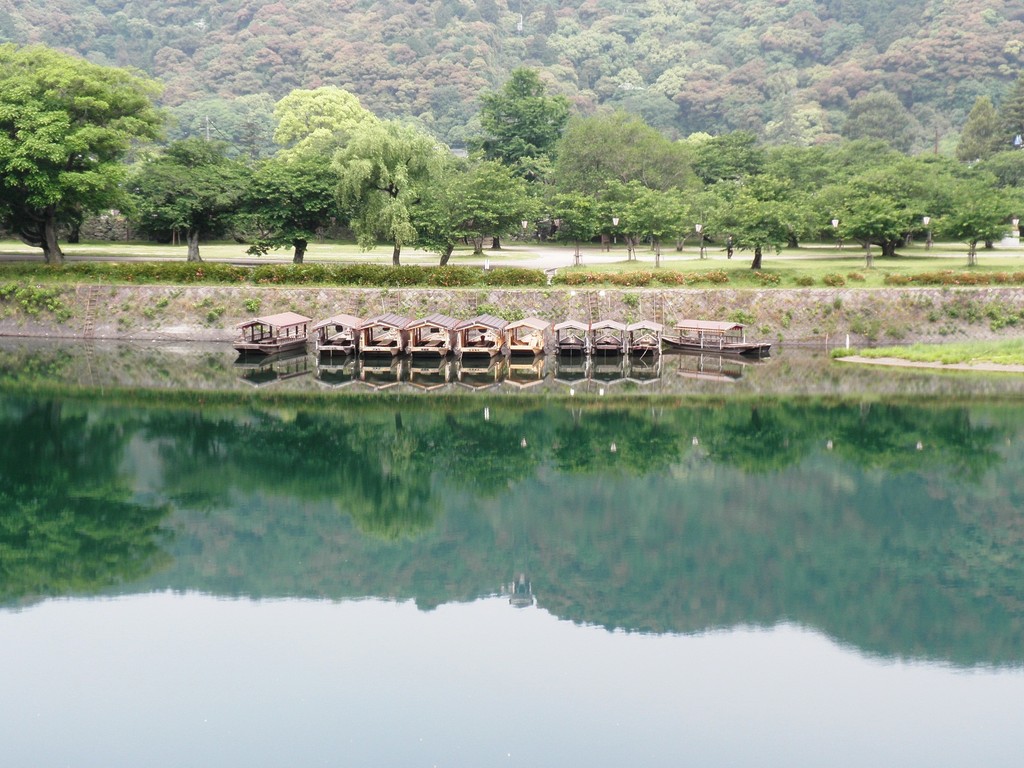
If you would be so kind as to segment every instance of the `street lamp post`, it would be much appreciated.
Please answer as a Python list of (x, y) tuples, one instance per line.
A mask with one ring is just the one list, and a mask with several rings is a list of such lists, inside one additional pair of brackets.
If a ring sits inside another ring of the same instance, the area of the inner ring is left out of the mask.
[(842, 249), (842, 241), (838, 234), (839, 219), (833, 218), (831, 221), (838, 249)]
[(1013, 228), (1011, 234), (1015, 245), (1019, 245), (1020, 237), (1019, 227), (1020, 219), (1015, 217), (1010, 220)]
[[(619, 217), (613, 216), (611, 220), (613, 227), (618, 227), (619, 221)], [(617, 244), (617, 239), (616, 234), (614, 231), (612, 234), (612, 244)], [(609, 248), (610, 251), (610, 245)]]
[(930, 250), (933, 242), (932, 237), (932, 231), (930, 227), (931, 216), (924, 216), (922, 220), (923, 224), (926, 229), (926, 242), (925, 244), (926, 250)]
[(699, 258), (704, 260), (705, 256), (705, 244), (703, 228), (703, 224), (698, 222), (695, 226), (695, 230), (700, 237), (700, 247)]

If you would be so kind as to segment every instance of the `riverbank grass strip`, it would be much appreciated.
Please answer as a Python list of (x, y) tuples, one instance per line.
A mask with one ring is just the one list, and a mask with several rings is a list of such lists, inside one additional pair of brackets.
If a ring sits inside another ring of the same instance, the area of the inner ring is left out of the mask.
[(834, 359), (854, 356), (871, 359), (888, 358), (940, 365), (974, 365), (987, 364), (1015, 366), (1024, 365), (1024, 339), (1009, 339), (1011, 340), (985, 341), (940, 344), (918, 344), (907, 346), (860, 349), (838, 349), (831, 352)]

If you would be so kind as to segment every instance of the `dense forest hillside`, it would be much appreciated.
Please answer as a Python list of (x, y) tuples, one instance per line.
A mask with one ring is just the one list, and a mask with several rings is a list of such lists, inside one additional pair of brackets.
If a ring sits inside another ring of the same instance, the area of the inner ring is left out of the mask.
[(953, 140), (978, 95), (990, 95), (997, 102), (1019, 74), (1024, 53), (1024, 0), (642, 0), (380, 0), (215, 0), (0, 0), (0, 42), (38, 42), (81, 54), (98, 63), (136, 66), (165, 83), (164, 103), (176, 108), (180, 123), (195, 130), (212, 114), (216, 122), (241, 119), (223, 105), (245, 95), (244, 112), (263, 111), (292, 89), (334, 84), (356, 93), (367, 108), (382, 116), (416, 117), (450, 144), (462, 144), (479, 108), (478, 93), (501, 84), (511, 69), (524, 65), (539, 69), (553, 90), (568, 96), (583, 113), (607, 103), (642, 115), (648, 123), (672, 135), (749, 129), (768, 141), (812, 144), (840, 134), (857, 100), (877, 90), (896, 96), (909, 113), (900, 117), (914, 128), (916, 149)]

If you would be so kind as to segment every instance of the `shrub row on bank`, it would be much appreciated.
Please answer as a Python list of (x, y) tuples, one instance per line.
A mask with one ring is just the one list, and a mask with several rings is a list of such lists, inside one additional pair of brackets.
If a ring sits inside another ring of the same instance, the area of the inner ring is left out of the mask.
[[(268, 264), (256, 266), (240, 266), (217, 262), (74, 262), (58, 268), (35, 262), (4, 263), (3, 274), (10, 278), (52, 279), (79, 282), (107, 281), (117, 283), (158, 284), (244, 284), (294, 286), (314, 285), (380, 288), (540, 287), (548, 284), (549, 276), (543, 270), (512, 267), (501, 267), (488, 270), (462, 266), (393, 266), (381, 264)], [(729, 273), (721, 269), (693, 272), (659, 269), (610, 272), (559, 270), (551, 280), (551, 284), (570, 287), (680, 287), (727, 284), (735, 280), (742, 284), (769, 287), (789, 282), (802, 287), (816, 286), (843, 287), (848, 281), (864, 282), (866, 276), (854, 272), (844, 275), (831, 273), (818, 278), (807, 275), (798, 275), (787, 280), (775, 273), (745, 270)], [(991, 272), (946, 270), (913, 275), (889, 274), (883, 280), (888, 286), (957, 286), (1024, 285), (1024, 272)]]
[(886, 276), (885, 281), (887, 285), (898, 286), (904, 285), (949, 286), (1020, 285), (1024, 285), (1024, 272), (1015, 272), (1011, 273), (1001, 272), (990, 273), (978, 272), (948, 271), (929, 272), (912, 275), (901, 275), (895, 274)]

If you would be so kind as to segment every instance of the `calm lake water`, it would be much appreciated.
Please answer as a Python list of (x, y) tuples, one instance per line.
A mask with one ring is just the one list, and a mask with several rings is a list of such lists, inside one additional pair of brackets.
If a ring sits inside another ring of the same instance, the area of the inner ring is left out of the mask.
[[(13, 766), (564, 766), (569, 765), (1016, 766), (1024, 744), (1024, 399), (996, 392), (1020, 386), (1016, 381), (827, 370), (822, 397), (755, 396), (606, 398), (582, 389), (576, 398), (468, 392), (459, 397), (322, 394), (316, 398), (264, 398), (260, 391), (229, 400), (58, 388), (83, 372), (50, 348), (0, 352), (7, 389), (0, 387), (0, 763)], [(93, 350), (88, 362), (109, 379), (151, 376), (118, 368)], [(946, 392), (942, 397), (879, 397), (905, 383), (911, 392)], [(775, 360), (779, 376), (802, 379), (798, 364)], [(217, 379), (197, 357), (195, 381)], [(54, 387), (29, 387), (32, 375)]]

